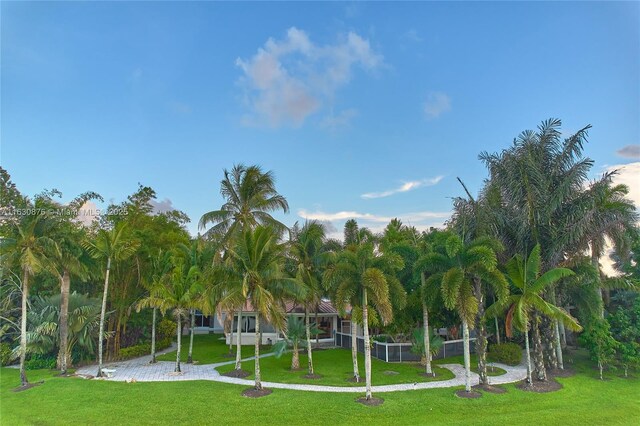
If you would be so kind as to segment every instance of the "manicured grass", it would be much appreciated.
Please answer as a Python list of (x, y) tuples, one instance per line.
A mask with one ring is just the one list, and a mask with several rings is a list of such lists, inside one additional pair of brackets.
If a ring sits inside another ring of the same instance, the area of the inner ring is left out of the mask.
[(191, 382), (124, 383), (56, 377), (49, 371), (30, 371), (30, 381), (45, 380), (44, 384), (23, 392), (14, 393), (11, 389), (19, 383), (18, 370), (0, 368), (0, 424), (5, 425), (56, 425), (79, 424), (106, 425), (133, 424), (220, 424), (231, 425), (254, 424), (269, 425), (292, 424), (318, 425), (323, 424), (349, 425), (450, 424), (517, 425), (535, 423), (539, 425), (581, 425), (586, 421), (591, 424), (621, 425), (634, 424), (640, 415), (640, 379), (624, 379), (610, 373), (606, 381), (597, 380), (597, 373), (591, 365), (585, 366), (582, 356), (570, 355), (578, 363), (576, 376), (559, 380), (564, 386), (560, 391), (544, 394), (525, 392), (507, 384), (507, 394), (487, 394), (478, 400), (461, 399), (454, 396), (454, 389), (437, 389), (379, 394), (385, 401), (381, 407), (366, 407), (353, 401), (360, 394), (336, 394), (292, 391), (275, 389), (272, 395), (255, 400), (242, 397), (241, 392), (245, 387), (205, 381)]
[[(300, 361), (301, 371), (290, 371), (292, 353), (284, 353), (281, 358), (270, 357), (261, 358), (260, 363), (263, 381), (341, 386), (363, 386), (362, 382), (358, 383), (346, 382), (353, 374), (351, 352), (343, 349), (327, 349), (313, 352), (314, 368), (315, 373), (324, 376), (320, 379), (309, 380), (302, 377), (307, 374), (307, 356), (300, 353)], [(381, 385), (452, 379), (454, 376), (452, 372), (443, 368), (435, 367), (436, 378), (419, 375), (425, 370), (419, 363), (388, 363), (372, 358), (372, 384)], [(253, 373), (254, 369), (254, 360), (242, 363), (243, 370)], [(361, 376), (364, 381), (364, 356), (359, 353), (358, 362)], [(218, 367), (218, 371), (223, 372), (232, 370), (234, 365)], [(246, 379), (253, 379), (253, 374)]]
[[(194, 335), (193, 356), (193, 360), (201, 364), (207, 364), (223, 362), (235, 360), (236, 347), (234, 344), (232, 353), (234, 357), (225, 357), (224, 355), (229, 353), (229, 347), (225, 344), (224, 335), (220, 334), (201, 334), (199, 335)], [(189, 336), (187, 335), (182, 337), (181, 358), (181, 362), (186, 362), (188, 353), (189, 343)], [(176, 351), (171, 352), (160, 356), (156, 359), (163, 361), (176, 361)], [(242, 358), (253, 356), (254, 351), (254, 347), (250, 345), (248, 346), (242, 346)]]

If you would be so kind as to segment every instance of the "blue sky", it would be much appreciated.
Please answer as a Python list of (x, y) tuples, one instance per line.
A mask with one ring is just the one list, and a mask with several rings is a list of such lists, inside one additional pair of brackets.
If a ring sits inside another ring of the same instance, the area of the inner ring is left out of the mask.
[(156, 189), (160, 207), (170, 204), (190, 215), (192, 233), (202, 213), (220, 207), (219, 183), (223, 170), (236, 163), (257, 164), (276, 173), (278, 191), (288, 198), (292, 213), (280, 217), (289, 224), (307, 217), (330, 221), (337, 236), (346, 218), (355, 217), (362, 224), (379, 230), (394, 216), (421, 228), (442, 224), (451, 208), (451, 197), (464, 194), (455, 178), (459, 175), (474, 192), (480, 188), (487, 172), (477, 158), (480, 152), (505, 149), (519, 133), (550, 117), (560, 117), (567, 133), (592, 123), (587, 154), (595, 160), (594, 176), (613, 166), (626, 165), (621, 179), (630, 184), (637, 201), (640, 165), (640, 5), (634, 2), (444, 3), (128, 3), (16, 3), (2, 2), (1, 161), (23, 193), (34, 194), (45, 188), (58, 188), (68, 198), (91, 189), (107, 199), (119, 202), (136, 189), (138, 182)]

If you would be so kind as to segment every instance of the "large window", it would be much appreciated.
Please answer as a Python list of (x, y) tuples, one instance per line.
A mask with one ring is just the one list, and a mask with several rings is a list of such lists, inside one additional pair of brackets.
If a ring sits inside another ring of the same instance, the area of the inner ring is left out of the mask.
[(206, 328), (212, 327), (213, 318), (212, 317), (203, 315), (200, 311), (196, 310), (195, 317), (195, 327), (208, 327)]

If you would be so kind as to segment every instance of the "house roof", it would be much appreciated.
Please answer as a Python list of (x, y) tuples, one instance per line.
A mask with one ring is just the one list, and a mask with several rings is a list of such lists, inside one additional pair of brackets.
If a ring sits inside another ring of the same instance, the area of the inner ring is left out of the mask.
[[(321, 300), (318, 306), (317, 313), (319, 314), (338, 315), (338, 311), (332, 304), (329, 300)], [(303, 313), (305, 312), (303, 304), (299, 304), (292, 301), (286, 301), (285, 304), (286, 313)], [(243, 306), (242, 311), (248, 313), (255, 312), (254, 308), (248, 299)], [(310, 308), (310, 314), (315, 314), (317, 309)]]

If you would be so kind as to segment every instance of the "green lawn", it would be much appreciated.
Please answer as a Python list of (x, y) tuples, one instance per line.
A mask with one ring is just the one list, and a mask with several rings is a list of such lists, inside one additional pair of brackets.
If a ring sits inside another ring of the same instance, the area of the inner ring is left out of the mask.
[(133, 424), (275, 424), (346, 424), (361, 425), (367, 423), (379, 425), (420, 424), (496, 424), (580, 425), (587, 421), (591, 424), (624, 425), (634, 423), (640, 415), (639, 379), (624, 379), (610, 374), (605, 382), (597, 380), (595, 370), (575, 354), (578, 372), (576, 376), (560, 380), (564, 387), (558, 392), (543, 394), (527, 393), (507, 384), (507, 393), (499, 395), (486, 393), (478, 400), (460, 399), (454, 396), (454, 389), (438, 389), (378, 394), (386, 400), (381, 407), (366, 407), (353, 401), (359, 394), (335, 394), (276, 390), (269, 396), (255, 400), (245, 398), (240, 395), (244, 387), (212, 382), (121, 383), (54, 377), (52, 371), (30, 371), (30, 380), (45, 380), (45, 384), (16, 394), (11, 390), (19, 382), (18, 371), (14, 369), (0, 368), (0, 424), (5, 425), (55, 425), (78, 424), (106, 425)]
[[(353, 376), (351, 352), (343, 349), (328, 349), (313, 352), (315, 373), (324, 376), (320, 379), (309, 380), (302, 377), (306, 374), (307, 356), (303, 354), (300, 355), (300, 364), (304, 371), (290, 371), (292, 353), (284, 353), (281, 358), (269, 357), (261, 358), (260, 362), (263, 381), (290, 383), (301, 383), (340, 386), (362, 386), (362, 383), (354, 383), (345, 381)], [(436, 378), (428, 378), (419, 374), (425, 371), (419, 363), (388, 363), (372, 358), (372, 384), (380, 385), (440, 380), (446, 380), (454, 377), (452, 372), (443, 368), (435, 367)], [(243, 362), (242, 369), (254, 373), (254, 361)], [(364, 356), (359, 354), (359, 367), (361, 375), (364, 379)], [(218, 367), (219, 372), (224, 372), (232, 370), (234, 365)], [(254, 379), (251, 374), (247, 379)]]
[[(225, 343), (223, 334), (202, 334), (200, 335), (194, 335), (193, 359), (201, 364), (209, 364), (235, 360), (236, 346), (233, 346), (233, 357), (225, 357), (229, 352), (229, 348)], [(184, 363), (187, 359), (189, 344), (189, 335), (182, 337), (181, 360)], [(160, 356), (156, 359), (163, 361), (175, 361), (176, 357), (176, 351), (171, 352)], [(242, 358), (253, 356), (254, 350), (254, 346), (242, 346)]]

